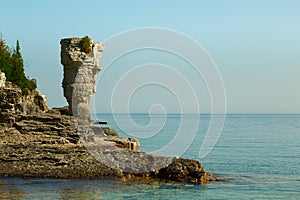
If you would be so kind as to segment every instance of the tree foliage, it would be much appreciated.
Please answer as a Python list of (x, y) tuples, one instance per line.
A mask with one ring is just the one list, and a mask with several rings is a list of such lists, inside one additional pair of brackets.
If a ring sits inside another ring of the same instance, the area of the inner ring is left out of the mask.
[(20, 45), (18, 40), (17, 39), (16, 49), (11, 49), (7, 46), (3, 40), (0, 40), (0, 70), (4, 72), (6, 76), (6, 80), (11, 82), (17, 85), (22, 89), (28, 88), (26, 89), (32, 90), (36, 89), (37, 85), (37, 83), (35, 79), (29, 79), (25, 74), (24, 69), (24, 65), (22, 56), (20, 52)]

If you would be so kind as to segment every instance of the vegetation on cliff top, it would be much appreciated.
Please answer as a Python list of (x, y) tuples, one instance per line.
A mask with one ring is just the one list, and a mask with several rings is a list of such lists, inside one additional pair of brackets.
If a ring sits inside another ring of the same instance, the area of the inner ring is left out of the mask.
[(87, 36), (86, 36), (82, 38), (80, 42), (80, 47), (82, 51), (88, 54), (92, 51), (91, 42), (91, 38), (90, 38)]
[(16, 43), (16, 48), (14, 49), (8, 47), (3, 40), (0, 40), (0, 70), (4, 72), (6, 76), (6, 80), (11, 82), (17, 85), (23, 90), (32, 90), (36, 89), (37, 85), (36, 79), (31, 79), (27, 77), (26, 76), (24, 70), (24, 65), (22, 56), (20, 50), (20, 45), (18, 39)]

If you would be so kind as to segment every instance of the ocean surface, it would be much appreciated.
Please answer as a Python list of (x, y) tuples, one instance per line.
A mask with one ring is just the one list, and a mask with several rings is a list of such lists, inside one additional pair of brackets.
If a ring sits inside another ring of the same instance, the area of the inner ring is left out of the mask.
[[(225, 125), (217, 143), (209, 154), (203, 158), (199, 159), (199, 152), (211, 118), (211, 115), (154, 115), (150, 116), (146, 114), (118, 115), (118, 125), (113, 115), (107, 114), (97, 116), (101, 120), (110, 122), (109, 127), (117, 129), (122, 136), (131, 137), (127, 132), (132, 130), (135, 136), (134, 130), (140, 130), (134, 126), (147, 127), (140, 134), (141, 150), (152, 152), (170, 144), (171, 139), (175, 137), (180, 126), (187, 134), (187, 138), (193, 135), (195, 121), (200, 125), (190, 145), (183, 143), (188, 149), (182, 153), (182, 157), (200, 160), (205, 169), (226, 180), (202, 185), (185, 184), (161, 181), (145, 182), (127, 182), (103, 180), (67, 180), (12, 178), (0, 178), (0, 199), (121, 199), (240, 199), (300, 199), (300, 115), (240, 115), (230, 114), (226, 116)], [(150, 122), (164, 122), (162, 128)], [(127, 123), (130, 116), (135, 124)], [(185, 118), (185, 124), (181, 123)]]

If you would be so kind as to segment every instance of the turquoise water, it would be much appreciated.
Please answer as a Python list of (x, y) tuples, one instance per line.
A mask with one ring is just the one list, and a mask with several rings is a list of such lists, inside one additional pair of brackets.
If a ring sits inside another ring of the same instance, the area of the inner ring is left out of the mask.
[[(300, 199), (300, 115), (227, 115), (223, 131), (217, 143), (213, 149), (201, 162), (207, 171), (213, 172), (219, 177), (228, 179), (227, 181), (210, 183), (203, 185), (190, 185), (160, 181), (161, 182), (125, 182), (101, 180), (62, 180), (40, 179), (6, 178), (0, 178), (0, 199), (68, 199), (72, 198), (89, 199), (201, 199)], [(210, 120), (210, 115), (184, 115), (168, 115), (163, 128), (159, 132), (156, 126), (150, 126), (146, 131), (158, 133), (148, 138), (140, 138), (143, 151), (152, 151), (167, 145), (178, 129), (182, 117), (188, 118), (190, 122), (199, 122), (200, 126), (195, 139), (188, 149), (182, 156), (187, 158), (198, 159), (199, 151)], [(101, 120), (112, 122), (109, 127), (117, 129), (121, 135), (129, 137), (115, 122), (112, 115), (98, 115)], [(151, 120), (148, 115), (137, 115), (130, 115), (136, 124), (142, 126), (149, 124)], [(125, 124), (126, 129), (134, 131), (134, 124)], [(188, 123), (183, 125), (188, 134), (191, 130)], [(120, 122), (130, 116), (124, 115), (119, 115)], [(156, 119), (163, 121), (165, 116), (155, 115)]]

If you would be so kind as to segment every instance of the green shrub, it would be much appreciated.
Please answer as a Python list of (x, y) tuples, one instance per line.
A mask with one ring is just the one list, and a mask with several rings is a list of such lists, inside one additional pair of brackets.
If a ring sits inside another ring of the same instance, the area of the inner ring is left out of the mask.
[(80, 43), (80, 45), (81, 51), (82, 51), (88, 54), (92, 51), (91, 44), (91, 40), (88, 36), (84, 36), (86, 37), (83, 37)]
[(29, 95), (30, 94), (30, 90), (28, 88), (24, 88), (23, 90), (22, 88), (22, 94), (25, 95)]

